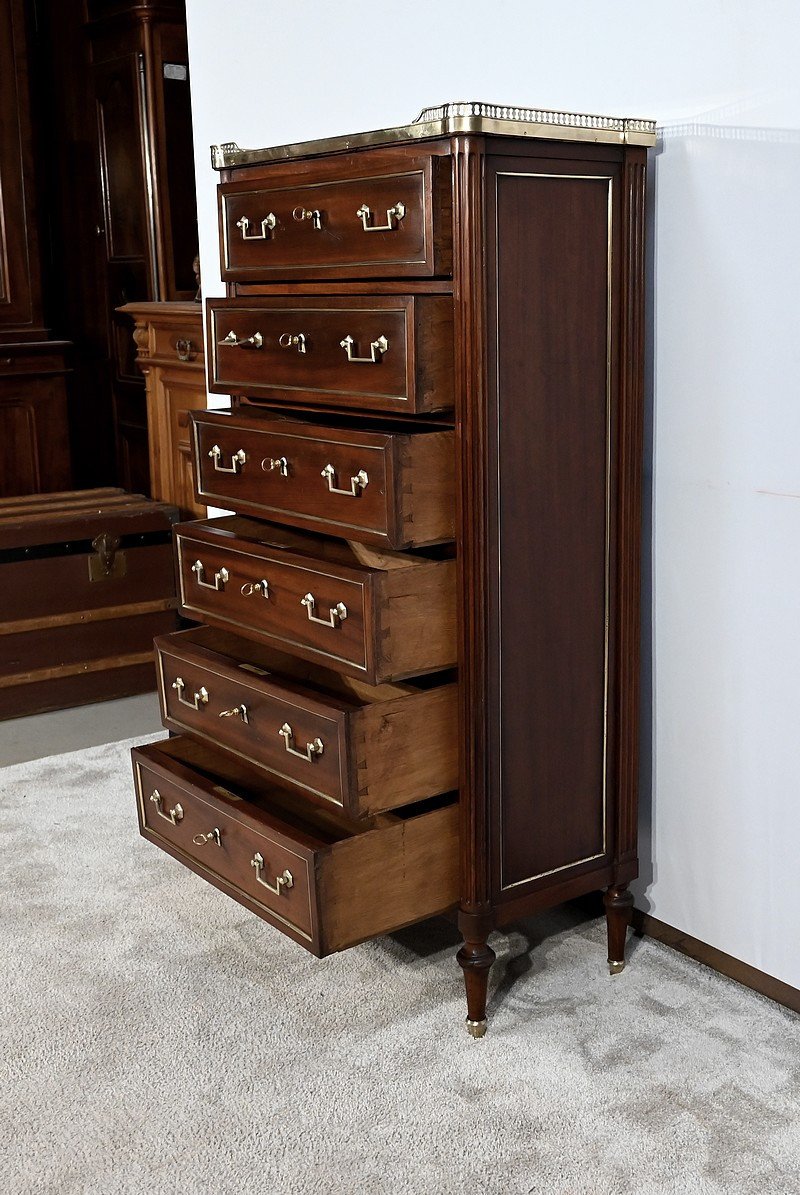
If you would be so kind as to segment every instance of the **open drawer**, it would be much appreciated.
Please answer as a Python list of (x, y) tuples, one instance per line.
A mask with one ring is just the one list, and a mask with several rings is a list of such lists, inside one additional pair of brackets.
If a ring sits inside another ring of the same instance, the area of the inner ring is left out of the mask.
[(133, 749), (132, 756), (141, 834), (192, 870), (320, 957), (447, 910), (458, 901), (458, 806), (452, 794), (356, 823), (324, 810), (313, 810), (289, 793), (258, 782), (253, 773), (199, 743), (179, 737)]
[(356, 427), (351, 422), (286, 419), (266, 409), (258, 414), (235, 411), (201, 411), (191, 416), (195, 485), (200, 501), (252, 516), (396, 550), (445, 542), (455, 539), (455, 431), (418, 422), (404, 426), (397, 420)]
[(161, 636), (155, 640), (162, 719), (168, 729), (204, 739), (304, 793), (317, 802), (338, 807), (352, 817), (363, 817), (457, 788), (457, 685), (434, 680), (372, 686), (219, 630), (203, 627)]
[(211, 393), (253, 395), (279, 404), (319, 406), (414, 415), (453, 409), (455, 400), (453, 374), (454, 344), (453, 303), (450, 295), (413, 294), (399, 295), (286, 295), (273, 294), (243, 298), (214, 298), (207, 302), (208, 385)]
[(457, 660), (456, 629), (456, 560), (384, 551), (235, 516), (178, 524), (174, 531), (182, 612), (190, 618), (223, 628), (375, 685), (454, 667)]

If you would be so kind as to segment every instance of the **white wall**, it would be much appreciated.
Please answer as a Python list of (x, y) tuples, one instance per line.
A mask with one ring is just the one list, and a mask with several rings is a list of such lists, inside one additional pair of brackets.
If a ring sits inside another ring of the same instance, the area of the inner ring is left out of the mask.
[(560, 6), (524, 0), (404, 0), (399, 4), (297, 0), (289, 6), (255, 0), (187, 0), (204, 293), (220, 295), (214, 187), (207, 146), (225, 140), (259, 146), (405, 123), (423, 106), (455, 98), (657, 118), (664, 131), (654, 168), (652, 400), (652, 561), (646, 580), (645, 611), (652, 668), (646, 684), (642, 873), (636, 896), (655, 916), (800, 988), (800, 764), (800, 638), (797, 615), (800, 586), (800, 74), (796, 66), (800, 11), (794, 0), (680, 0), (664, 6), (579, 0)]

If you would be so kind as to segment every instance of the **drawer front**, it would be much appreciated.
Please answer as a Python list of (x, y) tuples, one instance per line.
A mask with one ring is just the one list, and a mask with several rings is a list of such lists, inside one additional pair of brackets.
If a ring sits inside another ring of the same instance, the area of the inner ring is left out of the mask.
[(133, 752), (135, 783), (142, 834), (167, 845), (193, 863), (201, 872), (220, 880), (235, 895), (241, 895), (292, 930), (303, 939), (311, 941), (313, 934), (313, 855), (296, 844), (287, 835), (246, 824), (235, 809), (227, 808), (185, 777), (172, 775), (163, 767), (152, 764), (141, 750)]
[(238, 393), (266, 397), (276, 401), (414, 413), (449, 408), (453, 405), (452, 370), (453, 355), (452, 302), (444, 296), (304, 297), (298, 299), (267, 297), (250, 300), (221, 299), (208, 302), (209, 389), (222, 394)]
[(232, 661), (226, 666), (221, 660), (207, 661), (167, 639), (156, 640), (157, 668), (163, 721), (170, 729), (187, 731), (230, 750), (245, 760), (321, 798), (342, 806), (346, 784), (347, 750), (343, 712), (321, 701), (312, 705), (273, 675), (249, 675)]
[(220, 753), (180, 737), (132, 750), (141, 834), (321, 957), (452, 908), (458, 898), (458, 806), (448, 798), (357, 825), (330, 811), (310, 811), (308, 818), (275, 787), (252, 788), (253, 781), (230, 768)]
[(375, 277), (427, 277), (452, 271), (449, 187), (445, 165), (429, 157), (404, 162), (402, 169), (374, 173), (362, 162), (357, 164), (357, 177), (308, 178), (293, 185), (274, 185), (256, 180), (222, 184), (219, 188), (222, 278), (228, 282), (278, 278)]
[(179, 365), (194, 366), (201, 370), (204, 365), (204, 350), (202, 328), (202, 322), (196, 327), (164, 327), (152, 324), (151, 331), (153, 341), (150, 356)]
[(49, 374), (62, 374), (66, 372), (64, 352), (26, 352), (23, 346), (14, 346), (12, 351), (5, 345), (0, 345), (0, 367), (3, 379), (20, 375), (25, 378), (31, 376), (38, 377)]
[(246, 632), (257, 632), (291, 652), (296, 648), (335, 669), (344, 664), (362, 672), (368, 668), (368, 644), (370, 633), (371, 578), (368, 573), (346, 577), (324, 564), (318, 569), (310, 565), (282, 561), (280, 551), (250, 544), (247, 551), (209, 544), (178, 532), (176, 536), (181, 604), (188, 615), (203, 620), (205, 615)]
[(358, 538), (361, 532), (369, 532), (378, 540), (393, 546), (392, 438), (356, 431), (348, 433), (294, 424), (286, 427), (279, 423), (258, 425), (254, 420), (206, 418), (202, 413), (193, 419), (193, 446), (197, 492), (205, 502), (349, 538)]

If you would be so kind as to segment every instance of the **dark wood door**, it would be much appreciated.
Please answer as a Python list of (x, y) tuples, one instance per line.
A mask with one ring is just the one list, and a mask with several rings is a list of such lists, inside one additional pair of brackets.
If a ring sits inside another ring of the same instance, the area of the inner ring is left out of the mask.
[(155, 281), (150, 209), (142, 154), (137, 150), (146, 137), (144, 58), (142, 53), (127, 53), (94, 66), (102, 224), (98, 230), (107, 290), (108, 343), (116, 437), (117, 466), (122, 487), (137, 492), (149, 492), (149, 474), (145, 386), (135, 363), (135, 350), (130, 319), (115, 310), (126, 303), (152, 298)]
[(32, 156), (26, 45), (26, 22), (21, 0), (0, 0), (0, 340), (35, 339), (42, 334), (39, 264), (39, 242), (32, 191)]
[(50, 340), (44, 324), (43, 283), (40, 252), (45, 230), (42, 174), (38, 157), (40, 139), (31, 112), (36, 83), (31, 79), (33, 28), (22, 0), (0, 0), (0, 496), (10, 496), (69, 488), (71, 482), (65, 384), (65, 343)]
[(133, 320), (115, 310), (131, 301), (193, 299), (197, 289), (192, 266), (197, 247), (192, 138), (184, 9), (179, 0), (107, 0), (59, 0), (59, 4), (41, 4), (37, 33), (42, 66), (37, 84), (38, 119), (45, 142), (49, 168), (47, 217), (51, 235), (52, 282), (51, 319), (56, 330), (74, 341), (75, 396), (70, 415), (77, 485), (115, 484), (150, 493), (148, 430), (144, 381), (134, 359)]

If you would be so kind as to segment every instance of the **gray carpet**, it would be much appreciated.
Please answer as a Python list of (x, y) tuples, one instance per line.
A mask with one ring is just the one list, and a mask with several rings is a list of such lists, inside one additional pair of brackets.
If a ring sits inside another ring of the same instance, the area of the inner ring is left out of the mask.
[(569, 909), (498, 936), (489, 1035), (475, 1042), (463, 1031), (464, 1003), (453, 926), (440, 920), (318, 962), (137, 836), (127, 743), (0, 769), (2, 868), (0, 979), (2, 1038), (0, 1192), (268, 1195), (315, 1191), (340, 1195), (647, 1195), (703, 1193), (793, 1195), (800, 1190), (800, 1019), (648, 940), (637, 945), (626, 973), (612, 980), (605, 969), (602, 925)]

